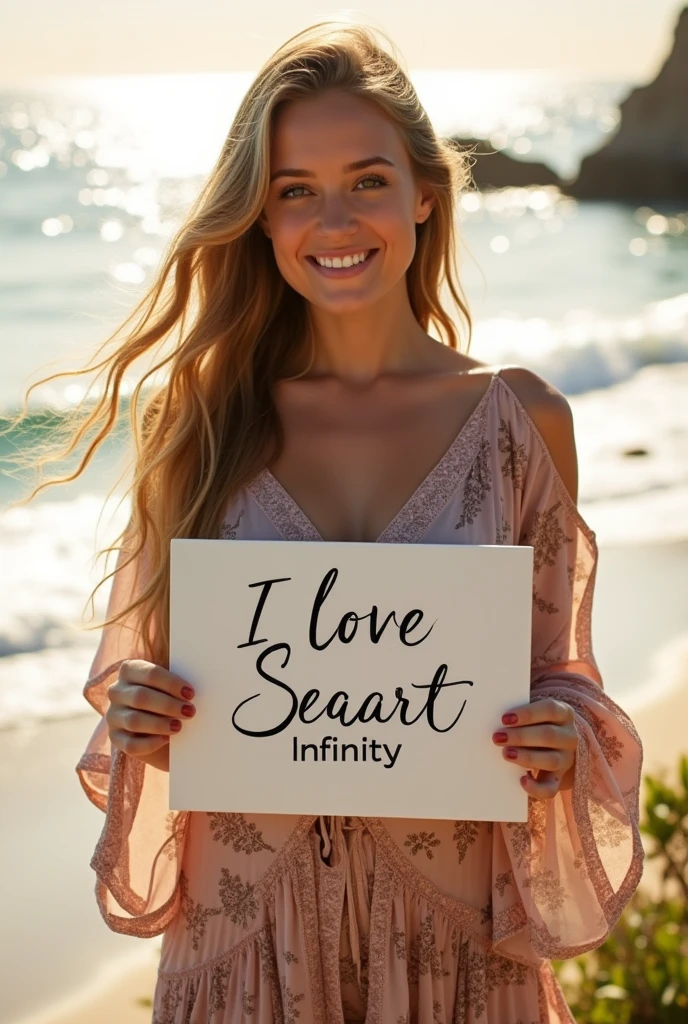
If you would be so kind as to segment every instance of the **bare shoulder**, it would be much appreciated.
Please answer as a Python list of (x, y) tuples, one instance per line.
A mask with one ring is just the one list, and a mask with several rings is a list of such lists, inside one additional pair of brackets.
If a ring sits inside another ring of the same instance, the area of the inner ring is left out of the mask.
[(531, 370), (518, 366), (503, 367), (500, 375), (522, 404), (546, 444), (556, 468), (573, 501), (577, 503), (578, 485), (578, 469), (572, 410), (566, 397), (553, 385)]

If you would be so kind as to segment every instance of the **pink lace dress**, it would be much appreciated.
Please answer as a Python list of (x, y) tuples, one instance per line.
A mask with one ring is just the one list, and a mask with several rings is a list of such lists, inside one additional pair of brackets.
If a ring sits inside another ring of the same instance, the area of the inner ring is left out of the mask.
[[(138, 936), (164, 935), (154, 1003), (153, 1024), (339, 1024), (361, 1020), (373, 1024), (537, 1024), (573, 1021), (548, 961), (573, 957), (602, 943), (638, 884), (644, 860), (638, 825), (641, 742), (631, 720), (604, 691), (591, 646), (591, 611), (598, 554), (595, 535), (579, 514), (537, 429), (512, 389), (497, 371), (474, 412), (447, 451), (376, 542), (526, 544), (534, 547), (531, 700), (552, 696), (573, 706), (579, 741), (573, 788), (545, 801), (530, 798), (528, 823), (182, 812), (168, 810), (168, 775), (111, 748), (102, 717), (76, 769), (88, 797), (105, 812), (104, 828), (92, 859), (99, 908), (110, 929)], [(315, 527), (267, 469), (230, 502), (222, 530), (223, 538), (321, 540)], [(135, 629), (105, 627), (84, 695), (102, 716), (121, 660), (144, 654)], [(110, 612), (128, 598), (135, 580), (124, 571), (114, 576)]]

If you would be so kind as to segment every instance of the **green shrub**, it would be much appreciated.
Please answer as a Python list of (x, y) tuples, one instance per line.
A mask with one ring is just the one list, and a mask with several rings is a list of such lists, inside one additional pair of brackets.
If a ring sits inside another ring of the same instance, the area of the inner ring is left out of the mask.
[(645, 806), (639, 829), (653, 841), (645, 860), (659, 859), (662, 885), (661, 898), (655, 903), (641, 889), (635, 893), (607, 940), (597, 949), (572, 960), (552, 962), (573, 1016), (582, 1024), (687, 1024), (688, 1013), (688, 757), (681, 757), (679, 765), (679, 785), (675, 790), (663, 779), (645, 776)]

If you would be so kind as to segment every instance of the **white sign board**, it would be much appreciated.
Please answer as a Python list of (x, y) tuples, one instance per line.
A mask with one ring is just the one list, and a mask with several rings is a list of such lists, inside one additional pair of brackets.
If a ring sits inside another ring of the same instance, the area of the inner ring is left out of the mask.
[(491, 738), (506, 710), (529, 702), (533, 551), (531, 546), (380, 544), (345, 542), (181, 540), (171, 541), (170, 669), (194, 685), (196, 713), (170, 741), (170, 809), (180, 810), (527, 821), (527, 795), (518, 781), (525, 769), (507, 762)]

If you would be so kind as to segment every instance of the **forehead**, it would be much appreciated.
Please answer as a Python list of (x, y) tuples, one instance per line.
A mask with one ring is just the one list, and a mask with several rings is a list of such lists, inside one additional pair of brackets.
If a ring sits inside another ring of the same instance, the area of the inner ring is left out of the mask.
[(323, 164), (334, 163), (338, 171), (343, 163), (379, 153), (400, 164), (404, 151), (403, 145), (394, 125), (371, 100), (333, 91), (317, 97), (288, 101), (277, 111), (273, 124), (271, 148), (271, 163), (273, 167), (288, 161), (298, 161), (299, 166), (314, 166), (315, 161)]

